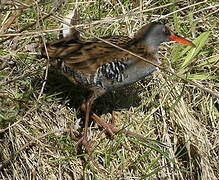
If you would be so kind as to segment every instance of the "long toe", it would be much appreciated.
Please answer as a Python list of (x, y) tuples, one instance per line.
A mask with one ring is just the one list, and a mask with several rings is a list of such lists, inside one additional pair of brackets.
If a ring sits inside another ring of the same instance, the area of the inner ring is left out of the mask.
[(93, 113), (92, 112), (91, 117), (97, 124), (98, 122), (98, 125), (102, 127), (106, 132), (106, 134), (110, 136), (111, 138), (112, 136), (113, 138), (115, 129), (112, 124), (108, 123), (95, 114)]
[(90, 156), (91, 152), (91, 147), (92, 143), (90, 139), (89, 141), (86, 133), (84, 133), (80, 139), (79, 139), (77, 143), (76, 148), (82, 150), (83, 146), (85, 151), (85, 152), (89, 154)]
[(106, 132), (106, 134), (110, 136), (111, 137), (112, 137), (116, 134), (119, 133), (123, 133), (127, 135), (127, 136), (139, 138), (143, 140), (147, 140), (146, 141), (148, 140), (142, 135), (128, 130), (115, 128), (113, 125), (113, 124), (108, 123), (103, 120), (98, 116), (94, 113), (92, 113), (91, 116), (92, 119), (96, 122), (102, 127), (103, 127)]

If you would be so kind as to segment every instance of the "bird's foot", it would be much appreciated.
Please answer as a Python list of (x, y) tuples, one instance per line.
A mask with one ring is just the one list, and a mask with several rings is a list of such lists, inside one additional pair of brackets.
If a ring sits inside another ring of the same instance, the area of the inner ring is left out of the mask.
[[(112, 123), (108, 123), (95, 114), (93, 113), (91, 113), (91, 117), (99, 126), (103, 128), (106, 134), (111, 138), (113, 137), (118, 130), (114, 128), (114, 120)], [(112, 121), (114, 119), (113, 117)]]
[[(114, 125), (114, 121), (115, 119), (113, 115), (112, 120), (112, 124), (108, 123), (100, 118), (100, 117), (95, 114), (96, 113), (91, 112), (90, 115), (90, 116), (99, 126), (103, 128), (108, 136), (112, 137), (116, 134), (119, 133), (123, 133), (127, 135), (132, 137), (136, 137), (144, 140), (147, 140), (143, 135), (136, 133), (133, 132), (128, 130), (115, 128)], [(82, 105), (80, 110), (85, 111), (85, 109)]]
[(92, 144), (91, 140), (88, 140), (88, 136), (87, 133), (84, 133), (81, 137), (77, 139), (77, 143), (76, 148), (81, 151), (83, 146), (84, 148), (86, 153), (88, 153), (88, 155), (91, 155), (92, 150), (91, 149), (91, 144)]
[(147, 140), (143, 135), (142, 135), (128, 130), (115, 128), (114, 125), (114, 123), (111, 124), (106, 122), (103, 120), (98, 116), (94, 113), (91, 113), (91, 118), (96, 122), (102, 127), (103, 127), (106, 132), (106, 134), (110, 136), (111, 137), (112, 137), (116, 134), (119, 133), (123, 133), (129, 136), (134, 137), (140, 138), (140, 139), (148, 141)]

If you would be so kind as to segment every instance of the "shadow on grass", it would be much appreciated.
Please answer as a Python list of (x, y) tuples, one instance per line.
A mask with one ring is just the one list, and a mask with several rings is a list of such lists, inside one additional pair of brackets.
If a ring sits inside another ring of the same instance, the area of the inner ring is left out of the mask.
[[(48, 77), (48, 81), (45, 88), (44, 93), (49, 94), (58, 94), (57, 96), (64, 101), (68, 100), (68, 104), (67, 105), (71, 108), (75, 107), (74, 108), (78, 109), (82, 103), (88, 96), (90, 92), (88, 90), (81, 86), (77, 84), (75, 84), (71, 82), (63, 75), (58, 71), (52, 68), (49, 69)], [(107, 113), (110, 113), (115, 110), (126, 109), (132, 106), (138, 106), (141, 101), (140, 102), (140, 98), (138, 95), (139, 89), (136, 88), (132, 85), (131, 85), (115, 91), (109, 92), (98, 98), (94, 103), (93, 108), (92, 106), (92, 111), (98, 114), (99, 115)]]

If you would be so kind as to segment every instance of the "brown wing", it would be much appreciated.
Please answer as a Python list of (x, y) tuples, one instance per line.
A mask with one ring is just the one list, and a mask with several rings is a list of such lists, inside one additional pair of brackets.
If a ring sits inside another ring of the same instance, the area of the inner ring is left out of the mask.
[[(91, 73), (96, 72), (97, 68), (98, 68), (103, 64), (108, 63), (115, 60), (116, 59), (121, 59), (129, 55), (128, 54), (128, 53), (123, 51), (104, 42), (100, 40), (94, 39), (87, 41), (83, 41), (72, 39), (62, 39), (48, 45), (47, 46), (47, 51), (50, 58), (61, 58), (65, 63), (65, 65), (73, 69), (75, 69), (81, 71), (85, 73)], [(124, 48), (127, 47), (127, 43), (131, 40), (129, 37), (123, 36), (116, 36), (112, 37), (107, 37), (101, 38), (108, 41), (114, 44)], [(45, 49), (41, 51), (43, 55), (46, 56), (46, 52)]]
[(41, 51), (42, 56), (47, 57), (47, 51), (50, 58), (61, 58), (68, 55), (71, 52), (76, 52), (79, 48), (83, 46), (83, 42), (80, 41), (80, 40), (68, 37), (67, 38), (63, 38), (54, 42), (48, 44), (47, 43), (45, 48), (44, 45)]

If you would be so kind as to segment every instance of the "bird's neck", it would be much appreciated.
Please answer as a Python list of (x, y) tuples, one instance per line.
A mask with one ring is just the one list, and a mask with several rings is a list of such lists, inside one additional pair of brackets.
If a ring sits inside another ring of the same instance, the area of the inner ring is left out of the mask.
[(131, 45), (132, 47), (132, 49), (136, 49), (136, 51), (140, 51), (139, 50), (145, 53), (155, 55), (153, 54), (157, 54), (158, 50), (160, 44), (151, 43), (151, 41), (147, 39), (138, 39), (134, 38), (132, 41)]

